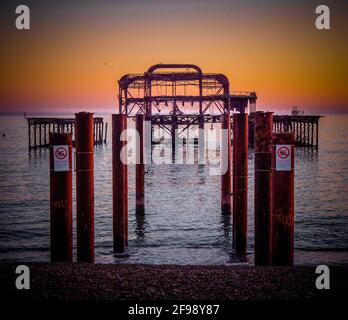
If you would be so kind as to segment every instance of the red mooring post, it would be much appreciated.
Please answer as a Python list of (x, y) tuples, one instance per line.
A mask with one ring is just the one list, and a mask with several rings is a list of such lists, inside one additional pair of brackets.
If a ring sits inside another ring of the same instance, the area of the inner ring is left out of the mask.
[(233, 119), (233, 152), (234, 156), (233, 185), (234, 189), (233, 194), (233, 239), (235, 251), (237, 255), (242, 255), (246, 254), (247, 248), (247, 227), (248, 179), (248, 114), (234, 114)]
[(76, 114), (75, 113), (76, 123), (76, 199), (77, 209), (76, 213), (77, 233), (77, 261), (94, 263), (94, 129), (93, 113), (81, 112)]
[(136, 129), (139, 136), (139, 142), (137, 145), (137, 154), (140, 157), (137, 157), (136, 170), (136, 214), (143, 215), (145, 214), (144, 205), (144, 184), (145, 180), (144, 171), (144, 121), (144, 114), (136, 114)]
[(254, 237), (255, 259), (255, 265), (271, 265), (272, 243), (272, 200), (271, 196), (272, 190), (271, 178), (272, 148), (272, 137), (273, 117), (272, 112), (262, 112), (260, 111), (255, 113), (254, 118)]
[(127, 116), (123, 114), (112, 114), (112, 173), (113, 195), (113, 244), (115, 253), (124, 253), (128, 237), (128, 188), (127, 165), (125, 162), (126, 158), (126, 141), (121, 141), (121, 134), (127, 127)]
[(292, 265), (294, 260), (294, 137), (292, 133), (274, 133), (272, 137), (272, 212), (272, 265)]
[(221, 150), (221, 158), (222, 168), (227, 170), (222, 174), (221, 179), (221, 208), (222, 214), (231, 214), (231, 193), (232, 189), (231, 182), (231, 126), (230, 113), (228, 112), (222, 115), (221, 129), (226, 130), (227, 136), (227, 142), (222, 139)]
[(51, 133), (49, 137), (50, 153), (50, 246), (51, 262), (72, 262), (73, 258), (72, 247), (73, 247), (72, 228), (72, 134), (65, 134)]

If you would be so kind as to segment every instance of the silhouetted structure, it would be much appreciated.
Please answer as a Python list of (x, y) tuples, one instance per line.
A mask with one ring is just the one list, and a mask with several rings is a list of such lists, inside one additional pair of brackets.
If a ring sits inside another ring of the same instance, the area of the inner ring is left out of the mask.
[[(136, 113), (141, 113), (145, 114), (145, 120), (152, 120), (152, 125), (157, 125), (171, 135), (173, 143), (175, 142), (175, 130), (183, 126), (182, 132), (186, 130), (192, 125), (196, 125), (200, 128), (204, 128), (204, 123), (216, 120), (220, 121), (218, 115), (235, 110), (241, 113), (245, 113), (249, 103), (250, 107), (255, 105), (257, 97), (255, 92), (236, 92), (230, 93), (229, 80), (224, 74), (216, 73), (203, 73), (200, 67), (192, 64), (158, 64), (150, 67), (147, 71), (142, 74), (128, 74), (123, 76), (119, 81), (119, 113), (129, 116)], [(196, 108), (196, 114), (192, 111)], [(159, 71), (164, 69), (168, 71)]]
[[(49, 133), (71, 133), (73, 137), (73, 145), (75, 142), (75, 118), (56, 118), (26, 117), (28, 125), (28, 143), (29, 149), (44, 148), (49, 148)], [(107, 133), (107, 123), (104, 124), (103, 118), (99, 117), (94, 118), (94, 145), (100, 145), (106, 143)]]

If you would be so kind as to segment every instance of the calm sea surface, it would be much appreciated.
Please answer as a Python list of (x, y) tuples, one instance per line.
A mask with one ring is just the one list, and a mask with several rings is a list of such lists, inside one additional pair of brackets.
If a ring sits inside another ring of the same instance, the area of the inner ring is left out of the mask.
[[(194, 264), (212, 264), (253, 263), (253, 152), (249, 149), (249, 206), (248, 255), (245, 262), (239, 261), (232, 255), (231, 244), (232, 240), (230, 219), (220, 215), (220, 176), (209, 176), (209, 165), (149, 165), (146, 169), (146, 215), (142, 218), (135, 217), (134, 192), (134, 166), (129, 166), (129, 257), (120, 259), (112, 255), (112, 205), (111, 182), (111, 122), (108, 116), (104, 118), (109, 124), (108, 145), (95, 148), (95, 226), (96, 262), (107, 263)], [(295, 203), (296, 220), (295, 229), (295, 264), (348, 264), (348, 115), (331, 115), (320, 119), (320, 146), (318, 151), (297, 148), (296, 152)], [(28, 153), (26, 120), (22, 117), (14, 116), (0, 117), (0, 261), (49, 261), (49, 191), (48, 150), (39, 150)]]

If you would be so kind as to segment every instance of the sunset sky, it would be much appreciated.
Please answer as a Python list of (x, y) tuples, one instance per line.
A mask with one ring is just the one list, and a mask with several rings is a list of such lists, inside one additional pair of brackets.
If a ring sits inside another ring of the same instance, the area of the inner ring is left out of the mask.
[[(307, 112), (348, 112), (347, 76), (348, 72), (348, 6), (342, 1), (312, 1), (200, 0), (170, 1), (166, 0), (82, 1), (2, 1), (1, 8), (1, 34), (0, 113), (20, 112), (37, 113), (72, 112), (86, 110), (97, 112), (116, 112), (118, 87), (117, 80), (126, 73), (139, 73), (145, 71), (150, 65), (158, 63), (193, 63), (201, 66), (204, 72), (217, 72), (226, 74), (230, 81), (231, 91), (248, 90), (257, 92), (259, 109), (286, 111), (296, 104)], [(331, 10), (331, 31), (320, 31), (315, 28), (315, 7), (320, 4), (327, 4)], [(20, 31), (15, 28), (15, 7), (20, 4), (27, 4), (31, 11), (31, 30)]]

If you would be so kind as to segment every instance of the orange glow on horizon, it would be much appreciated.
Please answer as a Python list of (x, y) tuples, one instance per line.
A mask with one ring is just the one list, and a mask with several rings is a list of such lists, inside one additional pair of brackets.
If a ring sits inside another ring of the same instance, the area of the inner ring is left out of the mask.
[(145, 8), (143, 14), (138, 13), (141, 8), (135, 9), (124, 5), (117, 11), (104, 9), (91, 16), (83, 12), (76, 14), (79, 19), (73, 20), (67, 15), (64, 20), (47, 23), (38, 19), (38, 26), (26, 33), (11, 30), (7, 36), (8, 49), (5, 53), (0, 93), (2, 104), (0, 112), (4, 112), (8, 109), (31, 112), (55, 108), (102, 110), (117, 108), (118, 79), (125, 73), (143, 73), (150, 65), (158, 63), (191, 63), (199, 65), (206, 72), (222, 72), (230, 79), (230, 91), (248, 90), (258, 92), (257, 106), (269, 109), (290, 109), (292, 105), (297, 105), (302, 109), (330, 111), (348, 111), (348, 92), (346, 88), (348, 46), (344, 40), (345, 34), (341, 24), (337, 23), (334, 29), (326, 33), (314, 29), (313, 16), (303, 12), (295, 25), (291, 11), (278, 9), (267, 13), (255, 10), (216, 8), (210, 11), (204, 7), (199, 10), (188, 9), (182, 12), (172, 12), (174, 4), (167, 8), (163, 6)]

